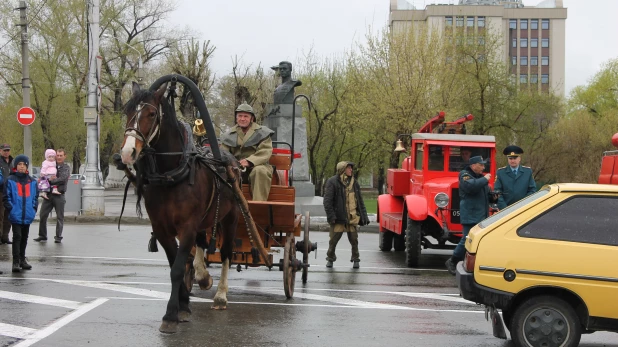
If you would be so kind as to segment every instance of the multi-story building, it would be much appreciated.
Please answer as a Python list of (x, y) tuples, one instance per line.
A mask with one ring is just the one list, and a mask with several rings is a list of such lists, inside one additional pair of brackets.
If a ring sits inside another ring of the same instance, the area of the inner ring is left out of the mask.
[(438, 4), (428, 5), (422, 10), (416, 9), (404, 0), (390, 0), (390, 8), (389, 25), (392, 32), (407, 30), (413, 25), (426, 25), (432, 30), (437, 30), (442, 33), (459, 27), (463, 30), (488, 30), (503, 37), (504, 43), (502, 53), (507, 63), (511, 66), (513, 78), (520, 84), (544, 91), (551, 91), (560, 96), (564, 96), (565, 68), (565, 23), (567, 16), (567, 9), (563, 7), (563, 0), (546, 0), (533, 7), (524, 7), (522, 0), (501, 1), (497, 0), (459, 0), (458, 4)]

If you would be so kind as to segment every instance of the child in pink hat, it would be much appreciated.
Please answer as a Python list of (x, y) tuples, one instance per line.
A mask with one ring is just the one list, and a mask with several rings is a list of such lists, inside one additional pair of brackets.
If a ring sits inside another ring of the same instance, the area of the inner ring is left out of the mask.
[(49, 179), (56, 176), (57, 172), (56, 158), (56, 154), (55, 150), (51, 149), (47, 149), (45, 152), (45, 159), (41, 166), (40, 179), (38, 187), (41, 192), (41, 196), (46, 199), (48, 199), (47, 192), (51, 191), (52, 194), (62, 194), (58, 191), (57, 186), (50, 186)]

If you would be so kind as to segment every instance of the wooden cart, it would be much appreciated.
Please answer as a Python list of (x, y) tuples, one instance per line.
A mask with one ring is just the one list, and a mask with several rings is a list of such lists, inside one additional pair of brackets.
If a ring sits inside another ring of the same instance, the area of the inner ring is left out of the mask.
[[(306, 284), (309, 265), (308, 261), (309, 253), (317, 249), (317, 243), (310, 243), (309, 236), (310, 215), (308, 211), (303, 215), (295, 213), (295, 188), (291, 185), (292, 149), (289, 144), (281, 142), (273, 142), (274, 145), (285, 144), (291, 149), (274, 148), (270, 161), (274, 170), (272, 186), (269, 194), (268, 201), (253, 201), (249, 184), (242, 184), (242, 191), (249, 205), (249, 210), (265, 248), (268, 252), (268, 262), (260, 256), (258, 251), (252, 245), (244, 218), (240, 216), (236, 237), (233, 256), (230, 264), (236, 264), (237, 270), (241, 271), (242, 266), (249, 267), (267, 266), (273, 263), (273, 253), (281, 251), (271, 249), (283, 247), (283, 256), (278, 265), (279, 270), (283, 272), (284, 291), (287, 298), (292, 298), (294, 291), (296, 272), (302, 271), (302, 282)], [(206, 263), (221, 263), (221, 256), (218, 251), (213, 254), (206, 254)], [(192, 286), (193, 273), (188, 262), (187, 271), (190, 280), (186, 282), (190, 291)], [(218, 238), (216, 247), (220, 249), (222, 239)], [(302, 253), (302, 261), (296, 257), (297, 252)], [(301, 240), (301, 228), (303, 231)], [(297, 152), (296, 158), (300, 157)]]

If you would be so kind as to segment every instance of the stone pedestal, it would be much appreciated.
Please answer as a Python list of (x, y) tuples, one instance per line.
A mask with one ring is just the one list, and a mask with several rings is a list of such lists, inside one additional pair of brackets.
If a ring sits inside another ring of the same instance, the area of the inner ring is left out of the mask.
[[(266, 117), (263, 124), (276, 132), (273, 136), (273, 141), (283, 141), (292, 144), (292, 132), (294, 132), (294, 151), (301, 153), (301, 158), (295, 158), (293, 164), (292, 172), (293, 178), (293, 185), (296, 190), (296, 213), (303, 213), (308, 210), (312, 216), (319, 215), (324, 215), (323, 207), (321, 201), (321, 197), (315, 197), (315, 187), (310, 180), (307, 149), (307, 128), (306, 121), (302, 116), (302, 107), (297, 104), (295, 108), (295, 116), (294, 125), (295, 129), (292, 128), (292, 122), (293, 104), (269, 104), (266, 108)], [(286, 148), (286, 146), (280, 144), (279, 148)]]

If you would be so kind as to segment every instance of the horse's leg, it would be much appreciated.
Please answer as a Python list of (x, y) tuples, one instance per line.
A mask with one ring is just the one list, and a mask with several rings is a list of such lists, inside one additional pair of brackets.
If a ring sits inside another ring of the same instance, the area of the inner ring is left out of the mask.
[(213, 284), (213, 280), (205, 266), (204, 255), (204, 251), (201, 247), (197, 246), (194, 260), (193, 264), (195, 271), (196, 280), (202, 290), (207, 290), (211, 288)]
[[(185, 310), (188, 309), (188, 305), (189, 297), (188, 292), (184, 284), (184, 278), (185, 266), (192, 247), (195, 242), (195, 235), (194, 228), (182, 228), (183, 232), (180, 236), (179, 246), (170, 273), (172, 287), (169, 301), (168, 302), (166, 313), (162, 319), (162, 323), (159, 330), (165, 333), (175, 333), (177, 329), (177, 325), (179, 321), (179, 312), (181, 308)], [(165, 236), (167, 248), (171, 243), (175, 244), (174, 236), (171, 235)], [(166, 240), (170, 238), (173, 242)], [(184, 305), (180, 306), (182, 300)], [(167, 253), (169, 249), (165, 248)]]
[(222, 262), (222, 269), (219, 283), (217, 287), (217, 292), (214, 298), (212, 309), (219, 310), (223, 310), (227, 308), (228, 274), (229, 269), (233, 251), (233, 243), (237, 226), (238, 217), (234, 210), (224, 217), (221, 223), (221, 228), (223, 239), (220, 250)]
[(197, 233), (196, 240), (196, 253), (194, 258), (193, 265), (195, 272), (195, 278), (199, 285), (201, 290), (207, 290), (211, 288), (213, 284), (213, 280), (206, 268), (204, 257), (204, 250), (206, 247), (206, 230), (202, 230)]

